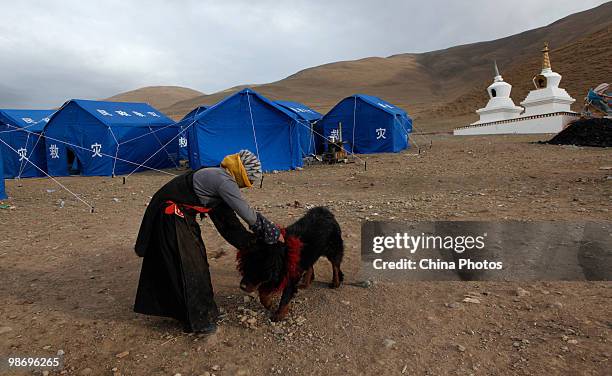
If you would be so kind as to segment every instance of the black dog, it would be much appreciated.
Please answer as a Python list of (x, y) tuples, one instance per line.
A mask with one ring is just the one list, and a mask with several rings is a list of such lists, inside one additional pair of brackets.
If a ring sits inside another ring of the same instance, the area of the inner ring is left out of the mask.
[(282, 231), (286, 242), (268, 245), (261, 241), (250, 239), (247, 246), (239, 249), (237, 257), (239, 270), (243, 277), (239, 287), (248, 293), (258, 290), (260, 302), (267, 309), (272, 309), (272, 298), (275, 293), (282, 290), (282, 296), (277, 310), (272, 316), (272, 321), (280, 321), (286, 316), (289, 310), (289, 303), (297, 290), (299, 281), (303, 278), (303, 283), (299, 287), (307, 288), (314, 279), (314, 271), (313, 266), (321, 256), (325, 256), (332, 264), (333, 278), (330, 287), (335, 288), (339, 287), (343, 280), (343, 274), (340, 268), (344, 250), (340, 227), (332, 213), (326, 207), (317, 207), (308, 211), (306, 215)]

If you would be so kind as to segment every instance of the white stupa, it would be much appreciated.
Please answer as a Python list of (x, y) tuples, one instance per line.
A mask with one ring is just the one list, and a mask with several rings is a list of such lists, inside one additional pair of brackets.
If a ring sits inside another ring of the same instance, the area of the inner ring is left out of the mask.
[(579, 114), (571, 111), (571, 104), (576, 101), (563, 89), (559, 87), (561, 75), (553, 71), (550, 63), (548, 43), (546, 43), (543, 50), (543, 60), (541, 72), (532, 79), (536, 88), (530, 92), (521, 104), (526, 110), (519, 116), (520, 111), (516, 112), (513, 108), (522, 109), (515, 105), (509, 97), (511, 86), (503, 81), (499, 74), (488, 90), (491, 98), (486, 107), (477, 111), (480, 116), (480, 120), (468, 126), (457, 128), (453, 130), (454, 135), (520, 134), (558, 133), (572, 121), (579, 118)]
[(521, 105), (525, 107), (525, 112), (524, 116), (538, 115), (559, 112), (571, 112), (571, 104), (576, 101), (568, 94), (565, 89), (559, 87), (562, 76), (552, 70), (550, 61), (548, 44), (546, 42), (542, 51), (543, 55), (543, 60), (541, 73), (533, 77), (533, 82), (536, 89), (529, 92), (529, 93)]
[(476, 113), (480, 115), (480, 120), (472, 124), (472, 125), (510, 119), (518, 117), (523, 110), (523, 108), (516, 106), (510, 96), (512, 85), (504, 81), (495, 62), (494, 64), (495, 72), (494, 81), (487, 89), (490, 99), (485, 107), (477, 110)]

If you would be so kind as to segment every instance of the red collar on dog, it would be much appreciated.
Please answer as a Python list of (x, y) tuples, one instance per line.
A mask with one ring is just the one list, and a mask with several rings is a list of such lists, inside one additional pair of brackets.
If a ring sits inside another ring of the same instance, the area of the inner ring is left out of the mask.
[[(271, 292), (276, 292), (281, 291), (286, 287), (290, 280), (297, 279), (301, 277), (302, 270), (299, 264), (301, 257), (301, 251), (303, 247), (303, 242), (296, 236), (287, 236), (284, 227), (281, 231), (288, 249), (286, 257), (286, 272), (280, 284), (273, 288)], [(243, 276), (243, 259), (245, 251), (239, 249), (236, 256), (237, 262), (237, 269)]]

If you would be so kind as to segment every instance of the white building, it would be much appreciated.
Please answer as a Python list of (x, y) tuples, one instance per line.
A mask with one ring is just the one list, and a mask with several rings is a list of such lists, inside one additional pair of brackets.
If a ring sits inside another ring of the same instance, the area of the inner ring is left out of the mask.
[(543, 60), (542, 71), (532, 79), (536, 90), (532, 90), (521, 104), (525, 109), (524, 116), (528, 116), (546, 114), (557, 112), (571, 112), (571, 106), (576, 100), (568, 95), (565, 89), (559, 87), (562, 76), (557, 73), (552, 71), (549, 55), (548, 44), (545, 44), (543, 51)]
[(487, 89), (490, 99), (485, 107), (477, 110), (476, 113), (480, 115), (480, 120), (472, 124), (472, 125), (510, 119), (518, 117), (523, 110), (523, 108), (515, 105), (510, 96), (512, 87), (509, 83), (505, 82), (499, 72), (496, 62), (495, 63), (495, 74), (494, 81)]
[(570, 106), (575, 100), (563, 89), (558, 87), (562, 76), (553, 71), (550, 63), (548, 43), (544, 45), (542, 71), (532, 79), (536, 90), (531, 91), (521, 104), (525, 107), (525, 112), (519, 117), (487, 121), (483, 122), (482, 114), (480, 121), (465, 127), (458, 128), (453, 131), (455, 135), (515, 134), (559, 133), (570, 122), (578, 118), (579, 114), (572, 112)]

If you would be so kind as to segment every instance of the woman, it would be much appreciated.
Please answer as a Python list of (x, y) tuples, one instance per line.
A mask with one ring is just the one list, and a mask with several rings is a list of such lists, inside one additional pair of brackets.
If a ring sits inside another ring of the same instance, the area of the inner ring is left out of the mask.
[(280, 240), (280, 228), (251, 208), (241, 195), (240, 188), (250, 187), (261, 178), (261, 164), (257, 157), (248, 150), (242, 150), (238, 153), (226, 156), (219, 167), (205, 168), (176, 177), (161, 188), (153, 197), (144, 215), (134, 250), (140, 257), (144, 257), (134, 309), (137, 313), (175, 318), (182, 322), (185, 331), (210, 333), (216, 330), (216, 319), (219, 314), (214, 298), (205, 247), (196, 218), (197, 214), (207, 213), (222, 236), (235, 247), (240, 247), (236, 239), (243, 239), (246, 231), (238, 219), (235, 212), (247, 223), (256, 236), (271, 244)]

